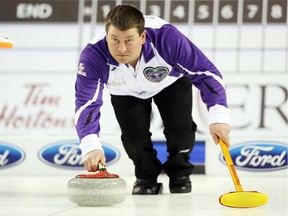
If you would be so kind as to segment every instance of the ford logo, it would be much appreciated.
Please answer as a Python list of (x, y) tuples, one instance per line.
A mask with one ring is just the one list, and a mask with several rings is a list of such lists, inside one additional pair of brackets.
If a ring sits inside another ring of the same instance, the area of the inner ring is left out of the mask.
[[(65, 141), (60, 141), (46, 145), (40, 150), (38, 155), (41, 161), (50, 165), (55, 166), (61, 168), (74, 168), (79, 169), (79, 168), (83, 169), (83, 165), (81, 153), (81, 150), (79, 146), (79, 141), (73, 140), (67, 140)], [(106, 160), (107, 164), (111, 164), (115, 162), (119, 159), (119, 155), (120, 155), (119, 151), (113, 147), (107, 144), (102, 143), (102, 147), (105, 153)]]
[(1, 142), (0, 147), (0, 169), (9, 167), (14, 166), (22, 162), (25, 158), (25, 154), (23, 150), (9, 143)]
[[(250, 142), (242, 143), (235, 145), (234, 144), (230, 150), (230, 153), (233, 161), (236, 168), (243, 170), (250, 171), (271, 171), (285, 169), (287, 168), (287, 144), (283, 143), (262, 141), (258, 141), (256, 142)], [(220, 157), (220, 161), (225, 164), (226, 164), (223, 154), (221, 152)]]

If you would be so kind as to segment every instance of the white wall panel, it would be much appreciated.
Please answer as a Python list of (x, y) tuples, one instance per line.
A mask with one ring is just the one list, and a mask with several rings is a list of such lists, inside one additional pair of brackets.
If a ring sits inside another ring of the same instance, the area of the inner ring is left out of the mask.
[(0, 58), (2, 63), (0, 69), (0, 73), (17, 73), (22, 75), (25, 74), (35, 73), (38, 74), (49, 74), (54, 75), (60, 73), (65, 73), (70, 72), (71, 74), (76, 72), (77, 68), (77, 64), (79, 56), (79, 52), (74, 49), (56, 49), (58, 48), (50, 49), (42, 49), (44, 48), (36, 49), (23, 49), (23, 50), (15, 48), (14, 50), (0, 50)]
[(8, 37), (15, 42), (15, 48), (22, 48), (37, 49), (44, 48), (51, 49), (72, 48), (76, 49), (78, 47), (79, 33), (79, 26), (71, 24), (62, 25), (56, 24), (51, 25), (43, 24), (0, 24), (1, 25), (0, 29), (1, 29), (0, 33), (2, 37)]

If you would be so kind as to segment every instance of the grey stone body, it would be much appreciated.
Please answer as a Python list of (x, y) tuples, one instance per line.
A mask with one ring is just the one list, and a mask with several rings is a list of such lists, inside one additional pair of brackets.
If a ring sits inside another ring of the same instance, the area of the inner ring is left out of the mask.
[(126, 195), (127, 191), (127, 187), (126, 183), (123, 179), (119, 178), (74, 178), (69, 181), (67, 186), (68, 192), (68, 197), (70, 201), (81, 206), (108, 206), (116, 204), (121, 202), (125, 200)]

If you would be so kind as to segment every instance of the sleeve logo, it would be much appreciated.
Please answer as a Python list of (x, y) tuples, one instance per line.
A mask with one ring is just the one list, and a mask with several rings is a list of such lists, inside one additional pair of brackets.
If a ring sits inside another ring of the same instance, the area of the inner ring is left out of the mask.
[(86, 76), (86, 72), (84, 70), (84, 64), (83, 63), (79, 63), (78, 70), (77, 74), (78, 73), (80, 75)]

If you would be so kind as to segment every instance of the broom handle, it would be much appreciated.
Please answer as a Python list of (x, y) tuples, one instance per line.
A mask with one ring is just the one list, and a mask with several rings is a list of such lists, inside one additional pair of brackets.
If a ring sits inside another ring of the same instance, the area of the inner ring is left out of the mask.
[(235, 168), (229, 151), (228, 148), (221, 138), (219, 138), (219, 142), (225, 159), (231, 176), (236, 189), (238, 192), (242, 192), (243, 190)]

